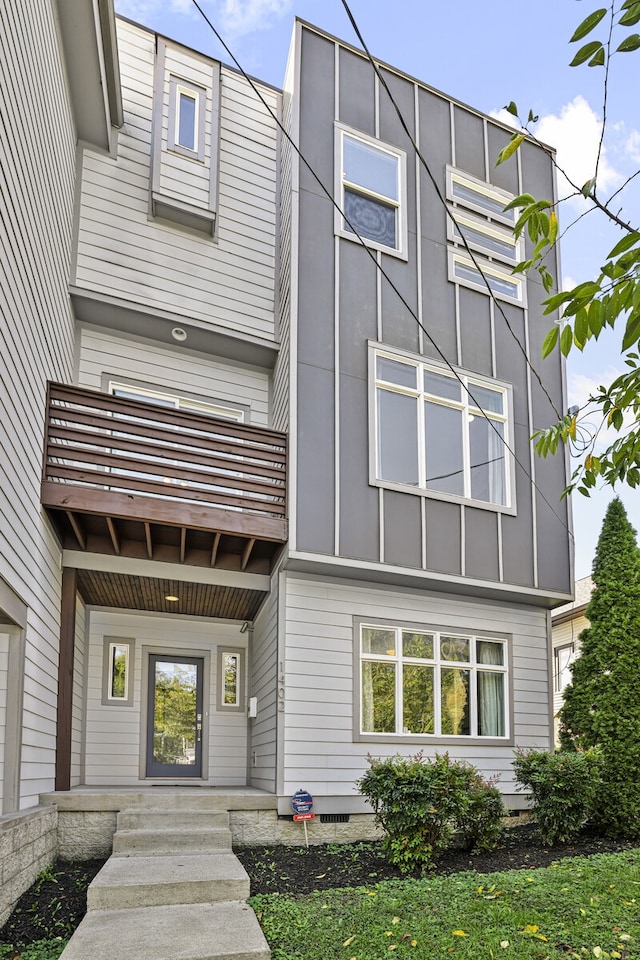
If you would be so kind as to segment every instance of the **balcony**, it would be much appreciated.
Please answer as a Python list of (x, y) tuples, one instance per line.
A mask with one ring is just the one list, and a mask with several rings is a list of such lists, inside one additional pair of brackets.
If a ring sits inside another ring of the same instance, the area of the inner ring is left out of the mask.
[(187, 411), (180, 411), (73, 386), (49, 384), (47, 403), (45, 445), (41, 499), (52, 518), (67, 549), (220, 568), (226, 570), (267, 574), (287, 535), (286, 511), (287, 443), (286, 434)]

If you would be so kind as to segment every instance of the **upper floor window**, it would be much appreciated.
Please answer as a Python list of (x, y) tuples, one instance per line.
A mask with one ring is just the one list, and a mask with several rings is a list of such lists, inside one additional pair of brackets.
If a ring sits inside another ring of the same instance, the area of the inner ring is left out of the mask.
[[(499, 298), (523, 305), (526, 297), (526, 287), (522, 276), (512, 274), (512, 268), (525, 257), (523, 238), (515, 239), (513, 232), (516, 211), (512, 210), (505, 212), (503, 208), (514, 197), (507, 192), (452, 167), (447, 167), (447, 197), (456, 221), (446, 218), (449, 243), (449, 279), (485, 293), (491, 292)], [(466, 251), (463, 237), (468, 247), (479, 254), (476, 265)]]
[(357, 240), (356, 233), (372, 247), (401, 257), (406, 257), (406, 158), (403, 152), (366, 135), (337, 126), (337, 154), (336, 163), (339, 174), (336, 193), (343, 215), (336, 210), (336, 231), (347, 238)]
[(146, 402), (165, 407), (182, 410), (186, 410), (240, 422), (244, 421), (244, 410), (191, 399), (129, 384), (110, 381), (109, 386), (109, 392), (118, 397)]
[(554, 685), (556, 693), (562, 693), (566, 687), (571, 681), (571, 665), (573, 662), (575, 654), (575, 647), (573, 642), (554, 648)]
[(385, 734), (411, 736), (508, 737), (507, 686), (507, 641), (493, 636), (461, 634), (455, 631), (424, 629), (398, 625), (360, 624), (360, 734)]
[(511, 509), (513, 502), (509, 415), (510, 395), (508, 386), (493, 380), (450, 369), (431, 360), (419, 360), (372, 347), (372, 382), (374, 397), (374, 483), (448, 499), (468, 500), (480, 506)]
[(168, 149), (199, 160), (204, 160), (204, 132), (203, 127), (205, 100), (205, 91), (193, 85), (188, 84), (173, 75), (170, 79), (169, 106), (169, 130)]

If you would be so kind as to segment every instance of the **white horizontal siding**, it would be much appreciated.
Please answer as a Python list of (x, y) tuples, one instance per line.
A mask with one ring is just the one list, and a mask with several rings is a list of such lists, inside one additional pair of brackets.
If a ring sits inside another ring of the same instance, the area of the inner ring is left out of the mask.
[[(85, 150), (83, 159), (82, 195), (76, 279), (76, 285), (148, 307), (172, 311), (187, 318), (197, 318), (238, 332), (274, 341), (274, 299), (277, 137), (275, 124), (244, 80), (224, 67), (222, 72), (217, 236), (215, 241), (149, 216), (149, 189), (153, 102), (154, 36), (119, 20), (119, 50), (126, 124), (120, 133), (117, 160)], [(171, 68), (173, 72), (197, 83), (202, 60), (174, 50), (170, 55), (179, 57)], [(183, 200), (184, 171), (166, 189)], [(276, 111), (279, 94), (265, 87), (261, 92)], [(194, 202), (202, 202), (201, 189), (194, 181)], [(185, 161), (193, 170), (197, 165), (192, 161)]]
[(276, 792), (276, 752), (277, 730), (278, 608), (277, 578), (272, 581), (272, 590), (254, 623), (251, 661), (250, 666), (250, 695), (257, 698), (257, 718), (250, 721), (250, 756), (249, 777), (252, 786), (271, 792)]
[(46, 381), (71, 379), (74, 330), (68, 294), (75, 166), (75, 133), (57, 35), (55, 4), (47, 0), (27, 0), (19, 4), (0, 5), (0, 112), (5, 124), (5, 147), (0, 172), (0, 453), (0, 574), (28, 606), (26, 640), (20, 804), (23, 808), (37, 803), (38, 793), (53, 787), (60, 594), (60, 549), (39, 503)]
[(0, 630), (0, 811), (2, 808), (4, 793), (4, 771), (7, 709), (8, 666), (10, 637), (9, 634)]
[(354, 796), (354, 780), (366, 770), (366, 755), (389, 756), (399, 753), (410, 755), (423, 748), (427, 755), (447, 750), (452, 757), (473, 762), (486, 777), (500, 776), (500, 790), (511, 794), (515, 788), (512, 770), (513, 744), (497, 745), (470, 739), (443, 746), (396, 742), (354, 741), (353, 618), (439, 625), (457, 630), (511, 635), (510, 689), (513, 706), (514, 744), (526, 747), (549, 747), (548, 673), (546, 618), (545, 611), (415, 592), (404, 593), (377, 587), (290, 576), (287, 580), (286, 603), (286, 656), (284, 794), (292, 793), (303, 784), (312, 794)]
[[(579, 655), (580, 649), (579, 637), (582, 631), (591, 625), (584, 615), (580, 615), (574, 619), (552, 626), (552, 644), (554, 649), (571, 643), (574, 643), (574, 657)], [(553, 704), (554, 716), (557, 715), (563, 704), (563, 694), (555, 690), (555, 677), (554, 680), (554, 700)], [(555, 668), (554, 661), (551, 665)]]
[(79, 385), (96, 390), (104, 389), (103, 380), (105, 376), (118, 380), (146, 385), (157, 390), (199, 399), (205, 402), (224, 405), (239, 404), (250, 408), (248, 422), (258, 426), (267, 426), (269, 422), (269, 377), (265, 371), (231, 362), (212, 359), (206, 356), (175, 349), (163, 344), (111, 333), (103, 328), (83, 327), (80, 334)]
[[(209, 783), (218, 786), (244, 786), (246, 782), (247, 758), (247, 721), (245, 712), (220, 712), (216, 710), (217, 646), (230, 646), (246, 649), (246, 634), (240, 634), (240, 625), (223, 624), (203, 619), (143, 615), (133, 612), (110, 612), (92, 608), (90, 616), (87, 680), (87, 697), (85, 743), (85, 781), (87, 785), (124, 786), (140, 783), (140, 765), (143, 688), (147, 682), (146, 669), (143, 665), (143, 647), (155, 647), (186, 654), (210, 651), (209, 701), (205, 706), (204, 722), (209, 727)], [(133, 706), (102, 706), (103, 641), (105, 636), (135, 639)]]

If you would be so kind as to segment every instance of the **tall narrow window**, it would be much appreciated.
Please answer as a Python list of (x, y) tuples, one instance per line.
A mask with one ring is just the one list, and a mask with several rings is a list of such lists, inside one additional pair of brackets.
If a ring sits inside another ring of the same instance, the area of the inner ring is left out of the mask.
[(110, 705), (131, 706), (133, 702), (133, 656), (134, 640), (126, 638), (104, 637), (103, 666), (103, 682), (102, 701), (103, 705)]
[(375, 248), (404, 256), (405, 243), (404, 239), (406, 215), (405, 183), (406, 177), (405, 156), (401, 151), (365, 135), (346, 130), (340, 127), (337, 132), (338, 136), (336, 162), (339, 169), (337, 180), (338, 203), (344, 214), (337, 214), (337, 233), (356, 240), (356, 234)]
[(245, 652), (242, 648), (228, 647), (218, 647), (217, 662), (218, 681), (217, 710), (221, 712), (239, 712), (245, 709), (245, 671), (244, 664)]
[(178, 89), (178, 98), (176, 122), (176, 143), (185, 148), (191, 150), (196, 150), (197, 137), (197, 96), (180, 88)]

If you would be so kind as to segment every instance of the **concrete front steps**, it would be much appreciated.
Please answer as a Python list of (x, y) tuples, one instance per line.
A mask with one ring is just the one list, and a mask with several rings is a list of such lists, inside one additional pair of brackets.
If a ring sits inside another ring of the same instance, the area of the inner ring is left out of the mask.
[(241, 960), (270, 960), (270, 951), (254, 914), (244, 901), (249, 895), (249, 877), (232, 851), (227, 811), (206, 807), (198, 797), (192, 805), (181, 798), (180, 809), (172, 809), (167, 797), (156, 806), (157, 797), (153, 797), (154, 807), (146, 810), (139, 808), (119, 812), (111, 857), (90, 885), (87, 900), (88, 912), (63, 952), (63, 960)]

